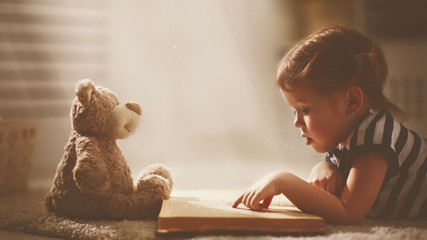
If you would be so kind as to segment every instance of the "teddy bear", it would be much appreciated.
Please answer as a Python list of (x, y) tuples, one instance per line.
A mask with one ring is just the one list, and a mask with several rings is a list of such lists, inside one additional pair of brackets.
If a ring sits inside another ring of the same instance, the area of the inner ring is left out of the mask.
[(155, 218), (159, 213), (163, 199), (167, 199), (172, 189), (173, 182), (169, 170), (161, 164), (152, 164), (144, 169), (140, 178), (134, 185), (130, 170), (115, 140), (127, 138), (137, 130), (142, 113), (142, 109), (137, 103), (131, 102), (121, 103), (113, 92), (101, 86), (95, 86), (91, 80), (86, 79), (78, 82), (75, 91), (76, 96), (73, 101), (70, 114), (72, 128), (69, 139), (65, 147), (63, 156), (57, 168), (53, 184), (45, 199), (45, 205), (47, 210), (61, 216), (72, 218), (101, 219), (130, 219)]

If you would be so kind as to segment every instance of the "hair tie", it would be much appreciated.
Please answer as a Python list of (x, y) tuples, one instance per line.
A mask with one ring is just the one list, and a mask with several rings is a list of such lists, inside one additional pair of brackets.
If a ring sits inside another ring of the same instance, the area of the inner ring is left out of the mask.
[(355, 56), (353, 59), (353, 66), (356, 70), (357, 69), (359, 68), (360, 58), (359, 56)]

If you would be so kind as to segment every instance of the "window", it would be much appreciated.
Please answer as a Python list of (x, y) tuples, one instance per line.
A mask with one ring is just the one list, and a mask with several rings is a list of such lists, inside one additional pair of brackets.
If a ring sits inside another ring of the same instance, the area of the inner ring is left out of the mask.
[(0, 117), (7, 118), (30, 117), (59, 117), (67, 116), (73, 94), (76, 81), (83, 78), (94, 78), (105, 79), (104, 73), (105, 65), (104, 49), (106, 44), (104, 36), (105, 26), (105, 20), (102, 1), (40, 0), (36, 1), (24, 0), (19, 1), (9, 0), (0, 0)]

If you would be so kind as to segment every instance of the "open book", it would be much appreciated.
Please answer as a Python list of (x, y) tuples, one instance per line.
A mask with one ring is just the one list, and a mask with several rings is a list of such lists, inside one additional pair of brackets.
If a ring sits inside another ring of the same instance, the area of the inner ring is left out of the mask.
[(231, 207), (233, 201), (227, 200), (220, 200), (219, 197), (222, 193), (214, 194), (212, 198), (206, 198), (206, 193), (201, 193), (202, 197), (194, 196), (173, 196), (169, 199), (164, 201), (159, 215), (158, 224), (158, 233), (197, 232), (257, 232), (280, 233), (311, 233), (324, 232), (325, 226), (323, 219), (320, 217), (301, 212), (288, 201), (281, 201), (283, 202), (274, 201), (271, 207), (263, 211), (254, 211), (247, 208), (242, 205), (235, 209)]

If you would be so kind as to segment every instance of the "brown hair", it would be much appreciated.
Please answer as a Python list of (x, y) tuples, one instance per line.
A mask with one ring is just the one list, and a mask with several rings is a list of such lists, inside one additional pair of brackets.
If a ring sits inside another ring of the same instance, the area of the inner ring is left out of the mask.
[(386, 109), (390, 111), (398, 117), (401, 115), (401, 110), (384, 96), (383, 91), (387, 76), (388, 68), (384, 57), (380, 49), (371, 39), (360, 33), (338, 25), (324, 28), (302, 40), (288, 52), (279, 64), (277, 76), (277, 83), (280, 88), (285, 91), (293, 91), (299, 82), (308, 81), (321, 93), (327, 94), (332, 91), (345, 88), (352, 85), (359, 86), (371, 101), (373, 109)]

